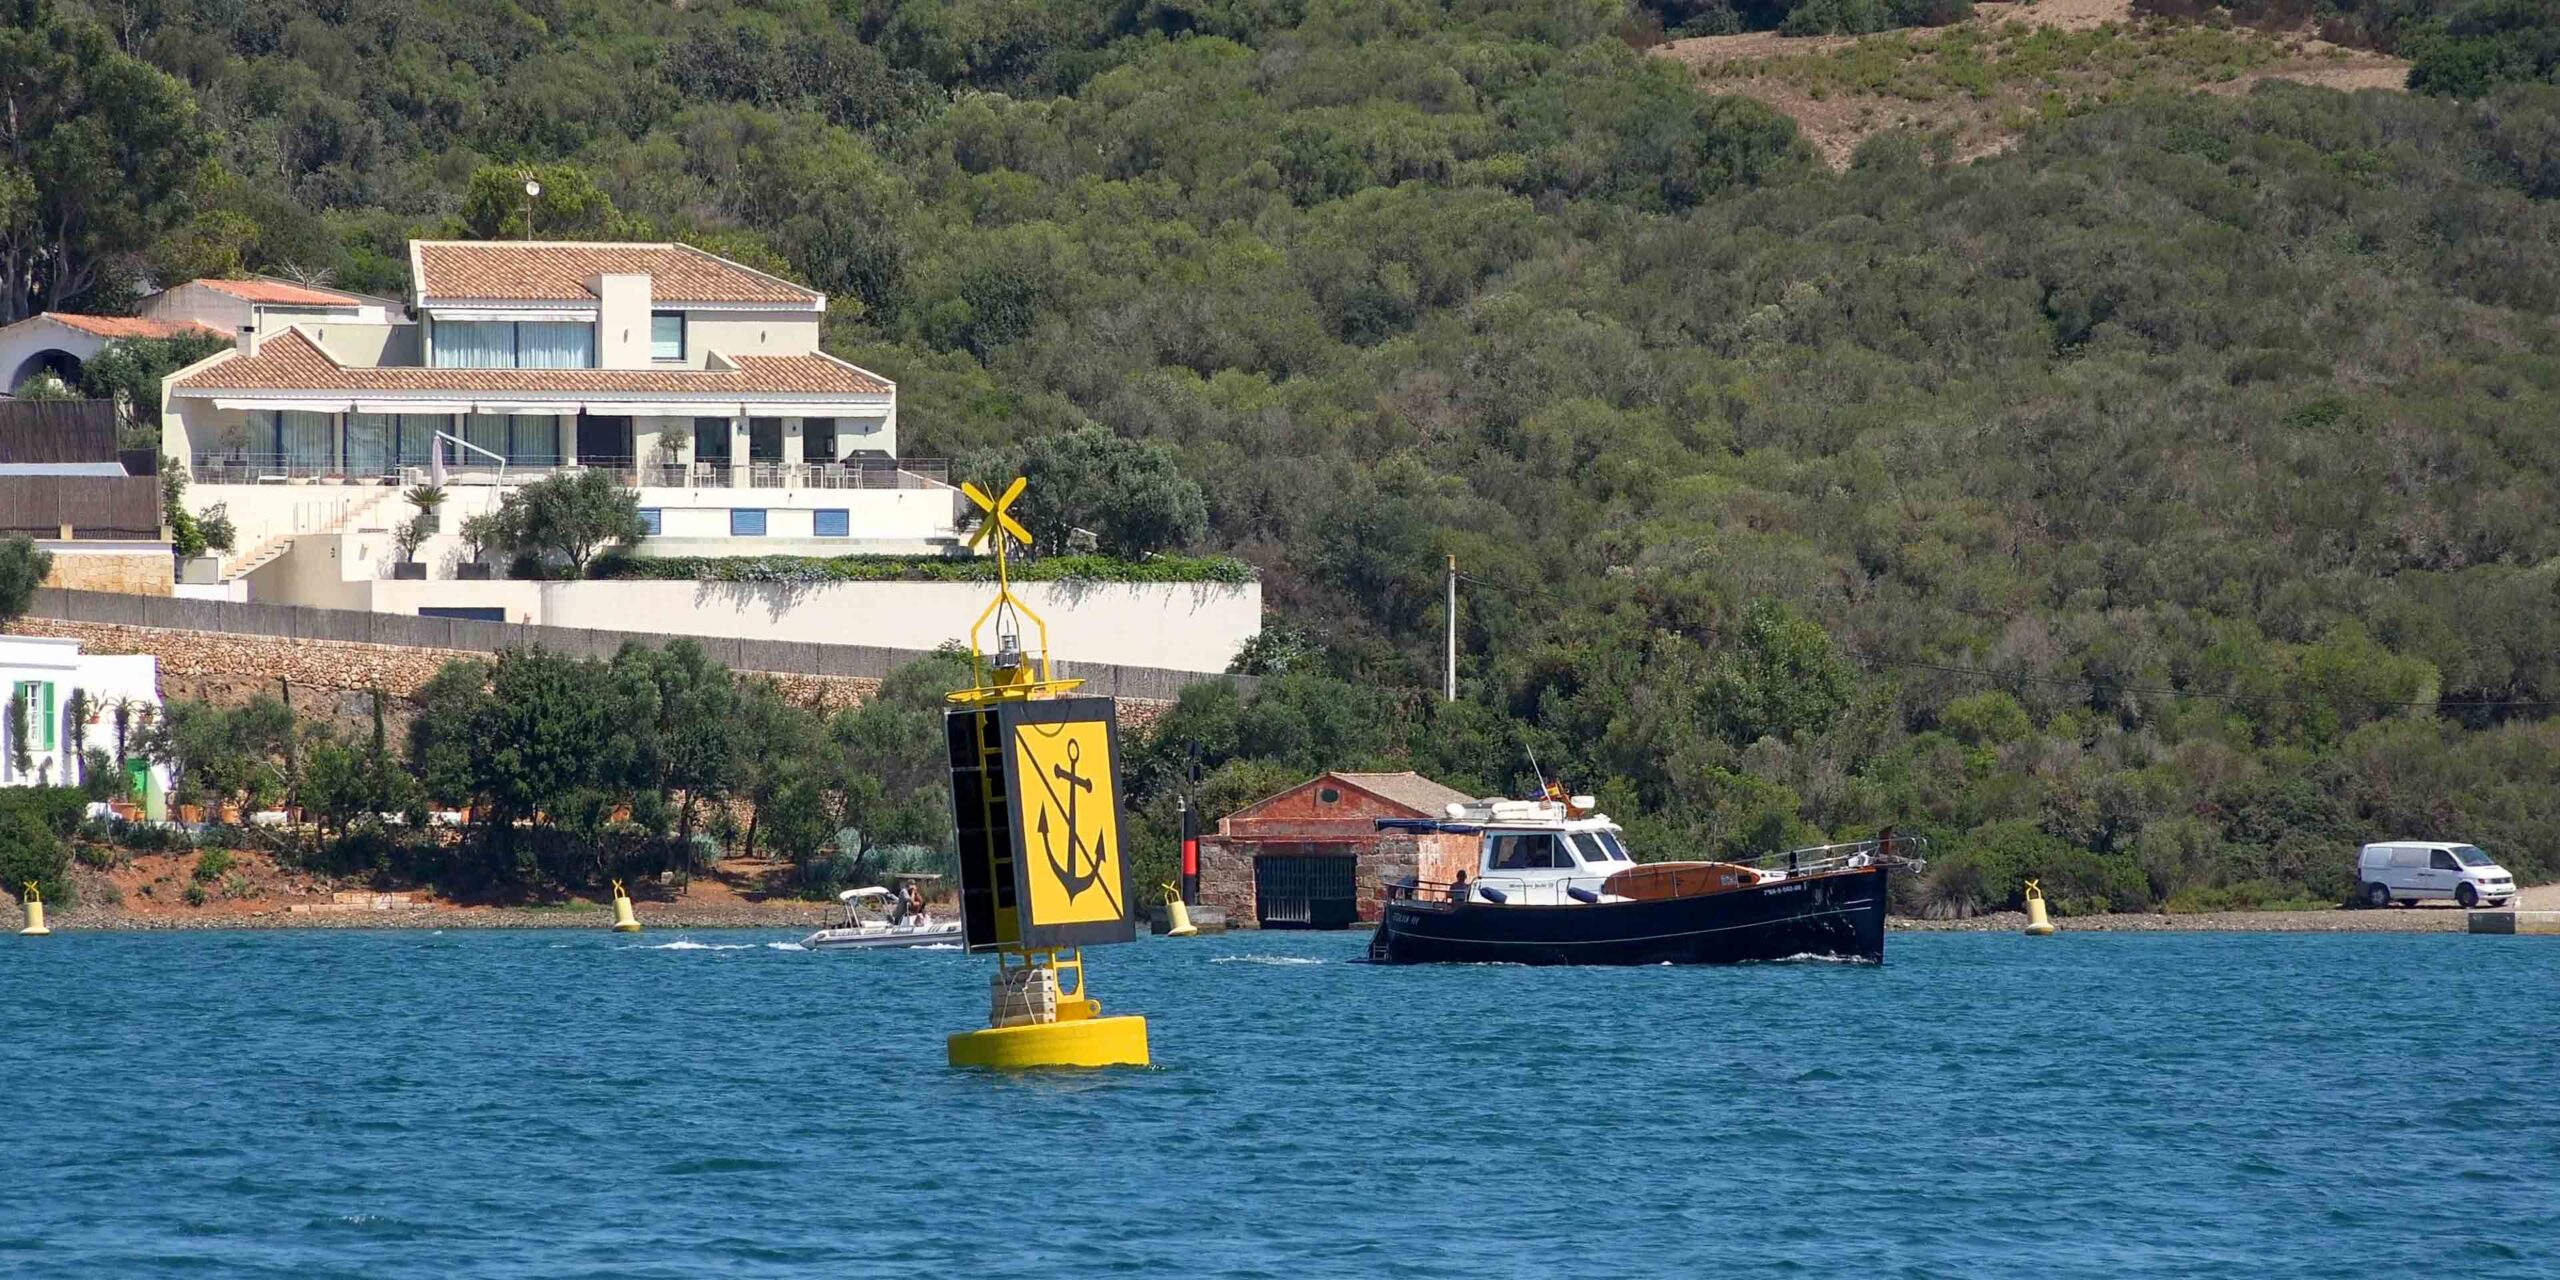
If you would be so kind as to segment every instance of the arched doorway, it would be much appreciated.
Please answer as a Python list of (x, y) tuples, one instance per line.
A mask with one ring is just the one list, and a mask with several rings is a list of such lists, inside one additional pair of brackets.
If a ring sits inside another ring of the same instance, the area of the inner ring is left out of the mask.
[(59, 349), (45, 349), (30, 354), (10, 373), (6, 390), (14, 396), (23, 384), (40, 373), (51, 373), (67, 387), (77, 388), (81, 379), (82, 363), (78, 357)]

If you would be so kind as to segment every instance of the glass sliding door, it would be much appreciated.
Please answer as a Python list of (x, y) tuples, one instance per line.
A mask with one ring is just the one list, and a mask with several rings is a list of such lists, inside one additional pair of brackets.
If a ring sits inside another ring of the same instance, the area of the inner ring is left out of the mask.
[(332, 469), (337, 415), (317, 412), (282, 411), (280, 415), (279, 450), (289, 474), (304, 475), (321, 473)]
[(506, 456), (512, 465), (554, 467), (560, 465), (559, 418), (547, 415), (515, 415), (510, 418), (510, 438)]
[(595, 366), (595, 327), (586, 322), (525, 322), (517, 323), (517, 367), (537, 369), (583, 369)]
[(348, 416), (345, 443), (345, 472), (352, 477), (374, 477), (390, 474), (394, 469), (393, 447), (397, 424), (394, 415), (355, 413)]
[(728, 419), (716, 417), (696, 417), (694, 421), (694, 460), (698, 463), (728, 463), (731, 458), (731, 427)]
[(397, 464), (401, 467), (428, 467), (432, 448), (437, 433), (451, 431), (452, 419), (450, 414), (402, 414), (398, 418)]
[(508, 456), (510, 420), (509, 415), (473, 413), (465, 416), (461, 438), (474, 448), (455, 450), (454, 464), (470, 468), (494, 468), (499, 460)]
[(433, 367), (452, 368), (518, 368), (517, 324), (511, 321), (438, 321), (433, 324)]

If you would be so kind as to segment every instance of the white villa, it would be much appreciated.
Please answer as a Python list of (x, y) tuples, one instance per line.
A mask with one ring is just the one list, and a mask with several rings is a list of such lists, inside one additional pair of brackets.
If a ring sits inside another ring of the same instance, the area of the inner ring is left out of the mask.
[[(23, 704), (26, 735), (23, 744), (12, 736), (12, 717), (0, 718), (0, 785), (73, 785), (81, 780), (79, 747), (115, 751), (115, 721), (118, 704), (125, 707), (129, 746), (160, 711), (155, 656), (83, 654), (78, 640), (0, 635), (0, 698)], [(134, 756), (129, 762), (129, 788), (135, 794), (166, 792), (167, 770)], [(89, 713), (77, 724), (71, 717), (74, 691), (84, 694)], [(17, 764), (22, 745), (27, 760), (24, 769)]]
[[(927, 553), (955, 545), (957, 508), (942, 465), (898, 462), (895, 388), (888, 380), (819, 350), (824, 295), (682, 244), (418, 241), (409, 246), (414, 290), (405, 316), (306, 318), (240, 330), (237, 346), (175, 374), (164, 389), (164, 446), (192, 469), (191, 509), (224, 502), (241, 533), (226, 579), (258, 571), (295, 537), (386, 530), (409, 514), (392, 490), (443, 475), (452, 487), (441, 518), (448, 540), (463, 518), (492, 506), (500, 487), (566, 468), (604, 468), (638, 491), (652, 554)], [(345, 565), (346, 578), (389, 577)]]

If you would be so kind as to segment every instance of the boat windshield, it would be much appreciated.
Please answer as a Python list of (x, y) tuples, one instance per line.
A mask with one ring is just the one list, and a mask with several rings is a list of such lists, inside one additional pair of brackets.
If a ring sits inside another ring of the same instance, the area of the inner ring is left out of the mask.
[(2459, 862), (2466, 867), (2478, 867), (2494, 865), (2494, 860), (2477, 847), (2466, 845), (2454, 847), (2451, 851)]
[(1623, 854), (1606, 832), (1584, 832), (1573, 834), (1570, 838), (1575, 850), (1585, 863), (1602, 864), (1625, 860)]

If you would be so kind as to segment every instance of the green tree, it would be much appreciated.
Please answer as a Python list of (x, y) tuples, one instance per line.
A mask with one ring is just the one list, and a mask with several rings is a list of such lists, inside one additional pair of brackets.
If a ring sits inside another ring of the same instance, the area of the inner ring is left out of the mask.
[(34, 593), (51, 572), (53, 559), (51, 554), (22, 533), (0, 537), (0, 627), (23, 615), (32, 602)]
[[(533, 219), (532, 237), (549, 240), (611, 239), (625, 234), (625, 224), (612, 201), (583, 169), (568, 163), (530, 166), (484, 165), (473, 171), (461, 203), (456, 231), (473, 239), (527, 238), (526, 217), (529, 202)], [(529, 198), (524, 190), (528, 178), (540, 184), (540, 195)]]
[(815, 848), (802, 855), (801, 875), (804, 888), (814, 891), (832, 887), (839, 879), (867, 874), (880, 850), (904, 845), (946, 846), (951, 825), (947, 754), (943, 725), (943, 695), (968, 683), (966, 656), (947, 650), (893, 671), (877, 695), (858, 706), (839, 712), (828, 726), (824, 789), (832, 798), (832, 820), (843, 861), (821, 860)]
[(1030, 483), (1018, 510), (1040, 553), (1055, 554), (1069, 550), (1076, 530), (1090, 531), (1103, 553), (1130, 557), (1183, 547), (1197, 541), (1206, 530), (1206, 502), (1199, 484), (1182, 474), (1173, 453), (1162, 445), (1123, 438), (1100, 426), (1088, 426), (1035, 439), (1023, 449), (1018, 470)]
[(186, 214), (186, 193), (210, 150), (185, 89), (175, 79), (115, 49), (104, 27), (62, 15), (50, 0), (8, 0), (0, 16), (0, 99), (8, 104), (6, 125), (0, 127), (0, 325), (49, 309), (65, 310), (100, 287), (110, 262), (143, 249)]
[(80, 385), (88, 396), (115, 401), (129, 447), (158, 448), (163, 382), (178, 370), (234, 345), (231, 340), (211, 333), (190, 333), (163, 339), (120, 339), (112, 342), (83, 364)]
[(584, 469), (546, 477), (508, 493), (486, 534), (512, 553), (565, 560), (574, 575), (582, 575), (591, 558), (608, 546), (627, 546), (646, 536), (646, 526), (639, 512), (637, 494), (600, 470)]

